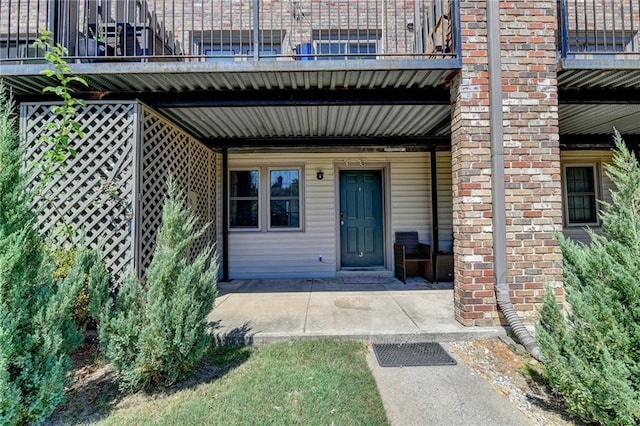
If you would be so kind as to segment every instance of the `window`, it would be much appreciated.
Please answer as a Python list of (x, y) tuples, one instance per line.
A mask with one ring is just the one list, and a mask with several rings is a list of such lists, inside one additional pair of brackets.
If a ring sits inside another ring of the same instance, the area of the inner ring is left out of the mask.
[(236, 49), (228, 48), (217, 47), (215, 48), (205, 48), (203, 53), (207, 56), (206, 61), (234, 61), (234, 57), (237, 51)]
[[(253, 48), (249, 48), (246, 46), (236, 45), (230, 46), (218, 46), (211, 48), (206, 47), (203, 53), (207, 56), (205, 60), (208, 61), (234, 61), (244, 59), (253, 60), (254, 51)], [(278, 45), (278, 49), (272, 48), (261, 48), (259, 51), (259, 56), (261, 61), (275, 61), (280, 52)]]
[[(256, 43), (253, 32), (249, 30), (207, 30), (205, 31), (194, 31), (191, 35), (193, 54), (205, 56), (204, 61), (240, 61), (253, 60)], [(261, 61), (274, 61), (282, 52), (282, 41), (286, 35), (286, 30), (271, 30), (267, 31), (260, 31), (257, 38), (258, 54)]]
[(277, 168), (258, 167), (254, 169), (240, 170), (231, 170), (229, 176), (229, 225), (231, 229), (238, 230), (270, 231), (287, 230), (302, 230), (301, 185), (302, 168), (281, 167)]
[(565, 209), (567, 225), (575, 225), (598, 224), (597, 214), (596, 169), (595, 165), (578, 165), (574, 166), (565, 166)]
[[(8, 41), (4, 40), (0, 40), (0, 59), (23, 58), (36, 58), (44, 56), (44, 52), (35, 47), (33, 44), (26, 39), (20, 39), (18, 40), (12, 40)], [(45, 62), (43, 61), (38, 61), (38, 63)], [(31, 37), (35, 38), (35, 34)], [(37, 62), (29, 62), (33, 64)], [(21, 37), (19, 34), (17, 37)]]
[(300, 193), (299, 189), (300, 179), (300, 171), (297, 169), (270, 170), (270, 222), (269, 226), (272, 228), (300, 228)]
[[(319, 41), (316, 45), (317, 54), (322, 55), (317, 58), (320, 60), (351, 59), (375, 59), (376, 47), (375, 43), (352, 41)], [(347, 56), (338, 56), (342, 54)]]
[(322, 30), (315, 31), (313, 35), (315, 50), (319, 60), (369, 59), (376, 59), (377, 45), (380, 38), (378, 31), (374, 30)]
[(567, 36), (567, 43), (568, 51), (572, 53), (580, 52), (597, 53), (604, 53), (613, 54), (623, 52), (631, 45), (636, 34), (636, 31), (609, 30), (599, 29), (597, 30), (569, 30)]
[(241, 171), (230, 171), (230, 198), (229, 202), (230, 212), (230, 228), (248, 228), (259, 229), (259, 179), (260, 175), (258, 170), (245, 170)]

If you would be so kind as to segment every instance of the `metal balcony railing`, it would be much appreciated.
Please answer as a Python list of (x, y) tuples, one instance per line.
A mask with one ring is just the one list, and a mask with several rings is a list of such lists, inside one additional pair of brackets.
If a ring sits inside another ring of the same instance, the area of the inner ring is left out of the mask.
[(68, 60), (80, 62), (164, 61), (247, 61), (409, 59), (459, 58), (459, 26), (457, 20), (457, 0), (148, 0), (0, 0), (0, 62), (28, 63), (38, 61), (43, 54), (33, 47), (33, 42), (44, 28), (51, 31), (55, 41), (68, 49)]
[(578, 55), (582, 57), (595, 59), (602, 58), (622, 58), (640, 54), (640, 45), (638, 32), (640, 28), (640, 0), (560, 0), (558, 4), (560, 21), (560, 53), (563, 58)]

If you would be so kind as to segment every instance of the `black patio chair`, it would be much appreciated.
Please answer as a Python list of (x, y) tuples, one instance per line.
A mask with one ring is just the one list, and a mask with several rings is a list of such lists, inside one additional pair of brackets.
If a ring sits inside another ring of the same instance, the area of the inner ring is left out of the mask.
[(395, 277), (400, 280), (406, 283), (407, 276), (420, 276), (432, 282), (432, 267), (431, 248), (429, 244), (419, 242), (417, 232), (395, 232), (394, 255)]

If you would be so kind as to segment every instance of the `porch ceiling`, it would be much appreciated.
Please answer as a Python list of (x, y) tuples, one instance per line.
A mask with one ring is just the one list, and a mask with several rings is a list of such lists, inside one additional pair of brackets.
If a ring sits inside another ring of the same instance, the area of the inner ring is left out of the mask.
[(624, 65), (625, 61), (620, 60), (605, 64), (601, 64), (597, 67), (590, 65), (589, 69), (580, 68), (580, 64), (566, 63), (567, 59), (564, 66), (571, 67), (577, 67), (559, 70), (558, 75), (558, 87), (594, 88), (627, 88), (640, 89), (640, 60), (628, 63), (626, 68)]
[(238, 107), (197, 107), (177, 108), (167, 107), (158, 109), (166, 116), (202, 140), (211, 142), (217, 139), (236, 140), (278, 138), (357, 138), (447, 136), (450, 132), (450, 105), (351, 104), (347, 105), (260, 106)]
[[(386, 104), (355, 103), (350, 104), (294, 105), (265, 106), (257, 104), (246, 106), (237, 105), (229, 106), (172, 107), (168, 105), (158, 108), (162, 113), (202, 140), (213, 143), (217, 140), (235, 141), (248, 140), (315, 138), (412, 138), (435, 138), (448, 139), (450, 135), (450, 105), (443, 103), (420, 104), (416, 103), (401, 104), (391, 100)], [(560, 103), (559, 108), (559, 125), (561, 138), (587, 136), (603, 136), (600, 138), (585, 138), (585, 142), (602, 139), (609, 142), (614, 126), (624, 135), (640, 136), (640, 104), (612, 103)], [(402, 143), (402, 139), (394, 139), (395, 143)]]
[(607, 137), (611, 135), (615, 126), (623, 135), (640, 135), (640, 104), (559, 104), (559, 126), (561, 135), (569, 134), (576, 135), (606, 135)]

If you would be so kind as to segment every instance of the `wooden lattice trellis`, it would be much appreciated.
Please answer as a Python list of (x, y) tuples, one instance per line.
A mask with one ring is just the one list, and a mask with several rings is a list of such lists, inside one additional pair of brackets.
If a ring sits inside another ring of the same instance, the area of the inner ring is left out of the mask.
[[(79, 109), (76, 119), (80, 124), (85, 137), (71, 141), (71, 145), (77, 152), (76, 156), (67, 160), (64, 174), (55, 176), (43, 186), (41, 182), (41, 174), (32, 169), (31, 188), (37, 188), (36, 207), (39, 213), (38, 226), (41, 232), (52, 238), (60, 238), (60, 230), (66, 228), (78, 233), (89, 246), (101, 248), (107, 268), (115, 282), (120, 282), (130, 272), (133, 265), (134, 244), (132, 239), (134, 211), (132, 200), (133, 189), (136, 103), (118, 103), (94, 102)], [(40, 135), (53, 132), (47, 127), (56, 117), (51, 111), (52, 104), (21, 104), (21, 125), (27, 168), (42, 160), (49, 147), (39, 142)]]
[(151, 261), (161, 220), (162, 205), (166, 194), (168, 176), (172, 176), (177, 187), (187, 198), (187, 202), (193, 212), (198, 218), (197, 226), (203, 226), (207, 222), (212, 223), (203, 236), (197, 240), (192, 248), (192, 254), (199, 253), (205, 246), (214, 242), (216, 233), (215, 222), (215, 153), (150, 108), (143, 107), (142, 179), (140, 190), (141, 234), (139, 242), (139, 264), (143, 272)]
[(209, 222), (210, 224), (205, 233), (198, 239), (197, 239), (192, 247), (192, 255), (199, 253), (215, 239), (215, 213), (211, 191), (214, 174), (214, 162), (210, 150), (197, 142), (191, 140), (190, 147), (189, 182), (188, 195), (191, 208), (198, 217), (197, 225), (199, 229), (204, 226)]
[[(115, 283), (121, 283), (132, 270), (141, 276), (152, 259), (156, 236), (161, 223), (162, 206), (166, 193), (167, 176), (172, 175), (180, 191), (188, 197), (190, 207), (198, 217), (198, 226), (211, 223), (205, 234), (197, 240), (192, 249), (193, 255), (216, 240), (216, 223), (215, 194), (216, 172), (215, 153), (153, 110), (137, 102), (88, 102), (86, 106), (79, 108), (77, 117), (85, 136), (71, 142), (78, 155), (66, 162), (64, 174), (56, 176), (42, 186), (40, 173), (32, 173), (31, 188), (38, 188), (37, 207), (39, 211), (38, 226), (43, 234), (55, 237), (61, 226), (71, 226), (90, 246), (101, 248), (107, 268)], [(49, 147), (39, 142), (41, 134), (51, 132), (47, 125), (57, 118), (51, 111), (52, 104), (36, 104), (26, 103), (21, 105), (21, 127), (27, 167), (43, 159)]]

